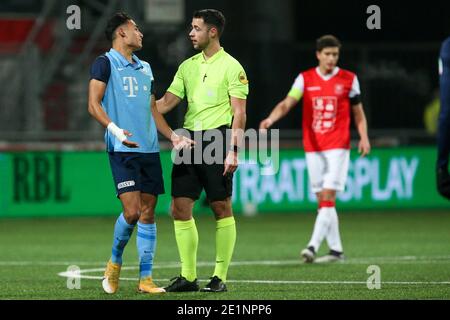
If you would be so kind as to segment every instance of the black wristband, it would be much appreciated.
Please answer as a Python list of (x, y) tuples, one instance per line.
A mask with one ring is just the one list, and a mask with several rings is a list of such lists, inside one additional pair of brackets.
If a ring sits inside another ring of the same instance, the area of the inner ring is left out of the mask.
[(236, 145), (231, 145), (230, 147), (230, 151), (234, 151), (232, 152), (238, 153), (240, 148)]

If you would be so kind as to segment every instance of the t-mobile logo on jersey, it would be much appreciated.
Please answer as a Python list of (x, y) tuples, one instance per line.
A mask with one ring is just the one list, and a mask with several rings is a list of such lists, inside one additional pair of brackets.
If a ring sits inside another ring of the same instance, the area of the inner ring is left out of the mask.
[(136, 78), (134, 77), (128, 76), (130, 77), (123, 77), (123, 87), (125, 91), (128, 91), (128, 93), (127, 97), (136, 97), (136, 93), (138, 90), (138, 84)]

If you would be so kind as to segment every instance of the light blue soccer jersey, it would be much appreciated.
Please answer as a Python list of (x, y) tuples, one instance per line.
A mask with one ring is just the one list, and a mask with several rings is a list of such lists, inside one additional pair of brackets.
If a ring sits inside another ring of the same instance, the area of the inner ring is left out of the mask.
[(151, 96), (153, 81), (153, 74), (150, 66), (147, 62), (139, 60), (133, 53), (134, 64), (129, 62), (117, 51), (111, 48), (106, 55), (110, 62), (111, 73), (102, 102), (103, 107), (110, 118), (117, 126), (132, 133), (128, 140), (138, 143), (139, 148), (129, 148), (125, 146), (113, 135), (107, 129), (105, 135), (105, 142), (107, 147), (107, 151), (153, 153), (159, 152), (159, 146), (156, 126), (151, 113)]

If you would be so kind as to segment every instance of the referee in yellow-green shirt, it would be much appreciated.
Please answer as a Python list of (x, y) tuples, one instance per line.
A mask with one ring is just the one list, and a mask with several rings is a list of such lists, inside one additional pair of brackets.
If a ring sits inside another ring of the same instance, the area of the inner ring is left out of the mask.
[[(221, 12), (211, 9), (206, 9), (194, 12), (189, 36), (194, 48), (202, 52), (186, 60), (180, 65), (172, 83), (163, 97), (157, 101), (157, 109), (164, 114), (171, 110), (186, 96), (188, 104), (183, 127), (196, 137), (206, 135), (213, 130), (219, 130), (223, 139), (223, 156), (218, 163), (205, 163), (204, 159), (199, 163), (186, 161), (173, 165), (172, 178), (172, 204), (171, 209), (174, 220), (175, 235), (181, 262), (181, 274), (169, 285), (165, 288), (167, 292), (199, 291), (197, 279), (196, 264), (198, 241), (198, 232), (192, 214), (194, 204), (203, 188), (216, 219), (216, 263), (214, 272), (209, 282), (201, 291), (208, 292), (222, 292), (227, 290), (226, 285), (227, 272), (233, 252), (236, 238), (236, 231), (231, 202), (233, 173), (237, 168), (237, 157), (246, 121), (246, 98), (248, 94), (248, 81), (243, 67), (220, 46), (220, 37), (225, 27), (225, 18)], [(209, 145), (206, 138), (194, 147), (204, 149)], [(226, 130), (232, 128), (227, 142)], [(191, 149), (192, 154), (196, 151)]]

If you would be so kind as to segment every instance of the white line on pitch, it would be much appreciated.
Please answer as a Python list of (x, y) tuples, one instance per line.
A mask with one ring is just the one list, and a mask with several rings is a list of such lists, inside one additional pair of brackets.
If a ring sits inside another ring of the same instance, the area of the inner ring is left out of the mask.
[[(232, 280), (228, 279), (227, 282), (232, 283), (245, 283), (268, 284), (367, 284), (367, 281), (326, 281), (304, 280)], [(104, 269), (97, 268), (93, 269), (80, 270), (80, 272), (62, 272), (57, 275), (62, 277), (75, 278), (91, 279), (100, 280), (104, 278), (101, 276), (89, 276), (80, 273), (95, 272), (105, 271)], [(381, 284), (404, 285), (450, 285), (450, 281), (382, 281)], [(138, 278), (125, 278), (121, 277), (120, 280), (129, 281), (138, 281)], [(169, 279), (154, 279), (155, 281), (160, 282), (166, 282), (171, 280)], [(199, 282), (207, 282), (209, 279), (203, 279)], [(132, 269), (130, 266), (126, 269)]]
[[(450, 256), (394, 256), (390, 257), (362, 257), (348, 258), (344, 261), (340, 261), (339, 264), (370, 264), (374, 263), (385, 264), (409, 264), (450, 263)], [(85, 266), (106, 265), (106, 261), (101, 262), (97, 261), (0, 261), (0, 266), (26, 266), (30, 265), (43, 266), (65, 266), (72, 265)], [(296, 260), (265, 260), (261, 261), (257, 260), (243, 261), (235, 261), (230, 264), (234, 266), (253, 265), (288, 265), (303, 264), (300, 259)], [(154, 265), (154, 268), (170, 268), (180, 266), (179, 262), (159, 262)], [(197, 266), (209, 266), (214, 265), (214, 263), (208, 262), (199, 262)], [(128, 264), (131, 266), (136, 266), (136, 264)]]

